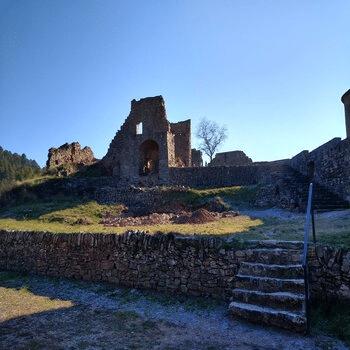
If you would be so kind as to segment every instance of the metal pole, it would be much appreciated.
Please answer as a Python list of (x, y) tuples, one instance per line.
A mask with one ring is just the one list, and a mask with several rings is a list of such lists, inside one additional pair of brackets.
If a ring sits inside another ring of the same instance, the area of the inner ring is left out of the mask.
[(311, 207), (312, 193), (313, 184), (311, 183), (310, 183), (308, 199), (307, 213), (306, 218), (305, 232), (304, 241), (303, 263), (303, 265), (304, 267), (307, 262), (307, 258), (308, 240), (309, 236), (310, 220), (311, 214), (310, 216), (311, 211)]
[(304, 271), (305, 296), (305, 308), (307, 324), (307, 329), (306, 331), (308, 335), (310, 331), (309, 308), (309, 299), (308, 268), (308, 263), (307, 259), (308, 251), (308, 245), (309, 233), (311, 213), (314, 210), (311, 210), (312, 206), (312, 197), (313, 183), (310, 183), (309, 190), (308, 201), (305, 230), (304, 243), (303, 261), (302, 263)]
[(306, 263), (306, 265), (304, 268), (304, 272), (305, 290), (305, 308), (307, 324), (306, 335), (310, 334), (310, 319), (309, 315), (310, 313), (309, 296), (309, 292), (308, 273), (308, 266)]

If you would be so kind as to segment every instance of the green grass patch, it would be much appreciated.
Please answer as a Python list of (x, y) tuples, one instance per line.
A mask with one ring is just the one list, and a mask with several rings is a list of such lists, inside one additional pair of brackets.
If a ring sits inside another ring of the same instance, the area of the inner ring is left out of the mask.
[(164, 200), (164, 204), (165, 203), (180, 199), (188, 203), (193, 205), (197, 204), (202, 203), (212, 198), (225, 199), (229, 200), (234, 205), (246, 206), (251, 204), (253, 200), (262, 186), (260, 185), (253, 185), (251, 186), (237, 186), (227, 187), (208, 189), (189, 189), (185, 191), (170, 190), (165, 187), (161, 188), (163, 192), (168, 192), (169, 196)]
[(0, 287), (0, 303), (2, 312), (0, 314), (0, 321), (5, 321), (10, 319), (32, 314), (56, 309), (72, 307), (73, 305), (71, 301), (57, 300), (53, 300), (47, 297), (39, 296), (34, 294), (29, 290), (27, 286), (24, 286), (19, 289)]
[(312, 301), (311, 306), (311, 313), (310, 317), (311, 325), (312, 332), (316, 334), (331, 336), (335, 337), (344, 341), (347, 346), (350, 346), (350, 306), (347, 302), (336, 301), (322, 300), (318, 299)]
[(233, 218), (225, 218), (217, 221), (204, 224), (197, 224), (193, 225), (189, 224), (177, 225), (169, 224), (149, 226), (108, 227), (105, 227), (101, 224), (94, 223), (89, 225), (72, 224), (76, 218), (61, 216), (56, 216), (47, 221), (38, 219), (27, 220), (5, 219), (0, 219), (0, 227), (9, 230), (25, 230), (42, 232), (47, 231), (55, 233), (101, 233), (122, 234), (128, 231), (133, 230), (146, 231), (152, 234), (161, 232), (165, 234), (170, 233), (206, 235), (226, 235), (240, 233), (243, 235), (249, 231), (253, 227), (262, 224), (262, 220), (252, 219), (246, 216), (240, 216)]
[(124, 311), (116, 312), (116, 314), (115, 314), (118, 319), (124, 320), (137, 318), (141, 317), (134, 311), (130, 310), (131, 311)]
[[(205, 224), (184, 224), (180, 225), (168, 224), (148, 226), (106, 227), (99, 223), (106, 212), (116, 215), (123, 211), (126, 207), (115, 205), (101, 205), (96, 202), (81, 198), (65, 197), (59, 190), (62, 183), (66, 179), (58, 179), (52, 176), (44, 176), (18, 183), (16, 189), (21, 192), (20, 200), (10, 203), (16, 203), (0, 209), (0, 228), (14, 230), (48, 231), (55, 233), (102, 233), (121, 234), (131, 230), (139, 230), (154, 233), (160, 232), (165, 234), (170, 233), (208, 235), (227, 235), (234, 234), (238, 240), (257, 239), (296, 240), (303, 240), (305, 227), (305, 214), (295, 215), (289, 219), (276, 217), (265, 217), (261, 219), (242, 215), (234, 218), (225, 218)], [(175, 200), (180, 200), (192, 205), (193, 210), (204, 203), (208, 203), (214, 199), (215, 204), (225, 210), (231, 205), (242, 209), (250, 206), (257, 193), (264, 185), (256, 185), (252, 186), (238, 186), (208, 189), (189, 189), (175, 188), (163, 186), (160, 192), (162, 193), (159, 205), (170, 204)], [(318, 242), (332, 246), (350, 248), (349, 234), (350, 220), (347, 216), (341, 217), (331, 217), (316, 215), (316, 237)], [(48, 196), (39, 200), (40, 191), (31, 192), (30, 188), (41, 187), (42, 183), (46, 185), (45, 190)], [(57, 191), (51, 195), (49, 189), (57, 187)], [(313, 238), (310, 230), (310, 240)]]
[[(47, 231), (55, 233), (102, 233), (121, 234), (131, 230), (137, 230), (146, 231), (152, 234), (159, 232), (165, 234), (170, 233), (224, 236), (234, 234), (237, 242), (250, 239), (303, 240), (305, 228), (305, 214), (294, 215), (290, 218), (266, 217), (261, 219), (243, 215), (232, 218), (223, 218), (217, 221), (203, 224), (168, 224), (148, 226), (106, 227), (99, 223), (104, 213), (109, 212), (116, 214), (123, 210), (124, 206), (101, 205), (93, 201), (84, 203), (71, 200), (44, 202), (28, 205), (21, 205), (0, 210), (0, 227), (4, 229), (15, 230)], [(317, 213), (315, 218), (316, 228), (316, 236), (317, 242), (346, 249), (350, 249), (350, 220), (347, 216), (341, 217), (328, 217)], [(218, 193), (213, 190), (205, 190), (206, 195), (210, 193)], [(310, 226), (310, 241), (312, 241), (312, 232)]]
[(58, 221), (61, 222), (63, 221), (69, 224), (75, 224), (79, 218), (84, 218), (88, 219), (91, 223), (98, 224), (102, 218), (103, 214), (109, 212), (114, 215), (118, 215), (123, 210), (123, 206), (113, 205), (101, 205), (94, 201), (86, 203), (78, 203), (70, 208), (59, 210), (42, 215), (37, 219), (47, 222), (54, 222)]
[(81, 232), (92, 233), (114, 233), (121, 234), (129, 230), (138, 230), (154, 232), (190, 234), (213, 235), (225, 235), (240, 232), (247, 232), (252, 227), (262, 224), (260, 220), (251, 219), (246, 216), (238, 216), (234, 218), (226, 218), (205, 224), (185, 225), (180, 225), (168, 224), (149, 226), (105, 227), (99, 223), (106, 212), (110, 212), (113, 215), (117, 215), (126, 207), (117, 205), (101, 205), (94, 201), (83, 203), (71, 199), (69, 200), (43, 202), (27, 205), (14, 206), (0, 211), (0, 227), (4, 229), (15, 230), (49, 231), (56, 233), (77, 233)]
[(329, 246), (342, 248), (345, 249), (350, 249), (350, 230), (346, 231), (345, 231), (330, 233), (326, 233), (322, 232), (317, 235), (317, 240), (322, 243)]
[[(251, 226), (248, 232), (244, 233), (237, 233), (235, 237), (242, 240), (251, 239), (260, 239), (264, 240), (271, 239), (276, 240), (299, 241), (304, 241), (306, 219), (304, 214), (300, 214), (298, 215), (294, 215), (290, 218), (269, 217), (269, 216), (260, 219), (261, 223), (260, 225)], [(315, 214), (315, 222), (316, 242), (333, 247), (337, 247), (346, 249), (350, 249), (350, 218), (346, 217), (328, 217), (321, 214)], [(310, 224), (309, 235), (309, 242), (313, 241), (312, 227)]]

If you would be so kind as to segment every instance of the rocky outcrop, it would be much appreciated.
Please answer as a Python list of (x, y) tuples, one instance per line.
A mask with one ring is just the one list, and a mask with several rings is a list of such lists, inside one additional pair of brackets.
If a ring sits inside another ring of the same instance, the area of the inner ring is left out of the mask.
[(86, 165), (91, 164), (95, 162), (95, 158), (91, 149), (87, 146), (82, 149), (78, 142), (74, 142), (70, 144), (66, 143), (58, 148), (50, 148), (48, 153), (47, 168), (50, 169), (56, 168), (62, 165), (68, 164), (71, 165)]

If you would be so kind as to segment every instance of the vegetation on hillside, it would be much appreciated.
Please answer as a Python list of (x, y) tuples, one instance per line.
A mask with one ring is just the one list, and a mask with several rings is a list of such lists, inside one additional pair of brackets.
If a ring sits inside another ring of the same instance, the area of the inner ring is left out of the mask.
[(4, 193), (10, 190), (15, 187), (16, 182), (21, 181), (33, 178), (42, 175), (41, 169), (35, 160), (31, 160), (27, 158), (25, 154), (20, 155), (6, 150), (0, 147), (0, 196)]
[(84, 202), (75, 201), (74, 199), (62, 200), (57, 199), (53, 201), (18, 205), (5, 208), (0, 211), (0, 228), (14, 230), (50, 231), (56, 233), (77, 233), (81, 232), (100, 233), (112, 233), (121, 234), (129, 230), (139, 230), (154, 233), (160, 232), (165, 233), (193, 234), (210, 235), (225, 235), (243, 232), (248, 233), (252, 227), (263, 224), (259, 219), (252, 219), (247, 216), (238, 216), (232, 219), (228, 218), (223, 219), (213, 222), (202, 224), (165, 224), (149, 226), (104, 227), (100, 222), (106, 213), (112, 213), (116, 215), (126, 208), (118, 205), (101, 205), (94, 201)]
[[(304, 214), (292, 215), (290, 219), (277, 217), (266, 216), (262, 218), (245, 215), (241, 215), (234, 218), (223, 218), (217, 221), (198, 224), (160, 224), (151, 226), (107, 227), (100, 223), (106, 213), (117, 215), (125, 210), (125, 206), (111, 205), (103, 205), (94, 201), (95, 195), (99, 188), (96, 182), (96, 166), (68, 177), (59, 177), (55, 175), (42, 174), (36, 162), (28, 160), (24, 155), (20, 156), (4, 150), (0, 147), (0, 180), (0, 228), (16, 230), (50, 231), (58, 233), (93, 232), (123, 233), (129, 230), (139, 230), (152, 232), (211, 235), (229, 235), (234, 234), (236, 240), (262, 239), (303, 240), (305, 225), (305, 218)], [(157, 200), (155, 211), (159, 213), (165, 212), (170, 209), (180, 209), (184, 206), (186, 210), (193, 211), (203, 207), (210, 211), (219, 212), (230, 210), (248, 210), (253, 208), (254, 199), (263, 186), (263, 184), (252, 186), (240, 186), (206, 189), (200, 189), (162, 186), (155, 193)], [(350, 218), (346, 215), (342, 217), (317, 216), (316, 221), (317, 241), (333, 246), (340, 246), (344, 248), (350, 248), (349, 237)], [(153, 189), (135, 188), (134, 190), (144, 192), (153, 191)], [(6, 181), (10, 181), (10, 185), (1, 187)], [(29, 179), (18, 181), (27, 175)], [(103, 178), (99, 177), (99, 182), (103, 183)], [(145, 208), (146, 215), (150, 208)]]
[[(75, 195), (70, 195), (64, 192), (67, 184), (71, 184), (71, 179), (48, 176), (36, 178), (19, 183), (6, 195), (1, 198), (7, 205), (0, 205), (0, 228), (15, 230), (51, 231), (57, 233), (100, 232), (121, 234), (129, 230), (139, 230), (153, 232), (210, 235), (230, 236), (234, 233), (235, 241), (250, 239), (303, 240), (305, 227), (305, 214), (294, 214), (283, 217), (276, 217), (266, 216), (262, 218), (245, 215), (241, 215), (234, 218), (223, 218), (218, 221), (200, 224), (162, 224), (150, 226), (105, 227), (101, 222), (106, 213), (117, 215), (125, 210), (125, 206), (111, 205), (102, 205), (91, 199), (96, 188), (93, 187), (93, 178), (85, 178), (83, 192)], [(181, 203), (186, 205), (194, 210), (202, 206), (209, 208), (219, 206), (220, 210), (248, 210), (252, 208), (253, 199), (261, 186), (240, 186), (212, 189), (178, 189), (164, 187), (160, 190), (162, 194), (156, 207), (160, 209)], [(317, 241), (332, 246), (350, 248), (349, 235), (350, 219), (349, 215), (329, 217), (320, 214), (316, 216), (316, 235)]]
[(31, 160), (27, 158), (25, 154), (20, 155), (3, 149), (4, 148), (0, 147), (0, 182), (4, 180), (11, 180), (22, 181), (26, 179), (32, 178), (41, 174), (41, 169), (35, 160)]

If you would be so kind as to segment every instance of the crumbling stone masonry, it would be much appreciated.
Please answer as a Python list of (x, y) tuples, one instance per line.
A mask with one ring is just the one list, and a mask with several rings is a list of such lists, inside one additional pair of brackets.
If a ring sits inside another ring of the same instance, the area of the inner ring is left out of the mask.
[(47, 168), (50, 169), (56, 168), (62, 165), (66, 164), (77, 165), (86, 165), (91, 164), (95, 162), (95, 158), (91, 149), (87, 146), (82, 149), (78, 142), (74, 142), (70, 144), (66, 143), (58, 148), (50, 148), (48, 153)]
[(165, 103), (162, 96), (156, 96), (131, 101), (131, 111), (121, 128), (116, 134), (110, 145), (107, 153), (102, 162), (108, 174), (114, 176), (122, 182), (133, 183), (149, 183), (151, 178), (154, 183), (166, 183), (168, 179), (168, 169), (172, 167), (191, 167), (191, 121), (188, 120), (176, 123), (169, 123), (166, 116)]
[(208, 165), (212, 167), (219, 166), (239, 166), (252, 165), (253, 162), (251, 158), (250, 158), (242, 151), (236, 150), (238, 151), (236, 151), (217, 153), (212, 161), (212, 162)]
[[(307, 197), (308, 185), (311, 180), (326, 194), (318, 196), (325, 202), (335, 203), (332, 208), (347, 207), (350, 201), (350, 89), (341, 98), (345, 108), (345, 117), (348, 137), (344, 140), (335, 138), (311, 152), (305, 150), (292, 158), (273, 162), (254, 162), (241, 151), (226, 152), (217, 154), (210, 167), (202, 167), (201, 152), (191, 149), (191, 120), (171, 124), (167, 119), (164, 100), (162, 96), (150, 97), (131, 101), (131, 112), (111, 142), (107, 153), (100, 163), (101, 168), (114, 184), (112, 185), (122, 189), (129, 184), (149, 186), (158, 185), (175, 185), (209, 187), (257, 184), (262, 183), (269, 184), (270, 196), (266, 191), (264, 196), (272, 199), (268, 201), (258, 201), (267, 205), (280, 205), (284, 208), (296, 209), (303, 208)], [(62, 164), (89, 164), (93, 158), (91, 150), (86, 147), (80, 151), (80, 144), (74, 143), (70, 145), (66, 144), (57, 149), (50, 149), (49, 153), (48, 168), (56, 167)]]
[(202, 167), (203, 165), (202, 152), (200, 150), (192, 149), (191, 159), (191, 163), (192, 167)]
[(293, 168), (314, 182), (318, 183), (345, 200), (350, 202), (350, 138), (342, 140), (339, 138), (334, 138), (316, 149), (310, 152), (306, 150), (293, 157), (290, 162), (292, 168)]

